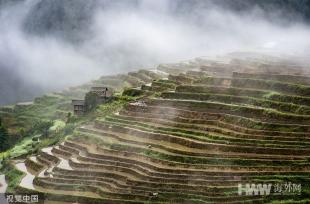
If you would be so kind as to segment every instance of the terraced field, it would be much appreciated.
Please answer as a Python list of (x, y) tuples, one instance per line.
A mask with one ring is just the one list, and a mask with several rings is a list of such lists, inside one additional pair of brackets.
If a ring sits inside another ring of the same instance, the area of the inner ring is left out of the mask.
[[(279, 68), (258, 73), (256, 69), (230, 68), (219, 68), (206, 64), (199, 69), (192, 64), (186, 65), (160, 66), (159, 70), (170, 73), (168, 79), (158, 79), (152, 82), (155, 76), (147, 77), (145, 73), (130, 73), (130, 77), (139, 77), (144, 82), (135, 84), (141, 86), (140, 99), (130, 102), (119, 112), (99, 118), (80, 127), (64, 142), (55, 146), (43, 149), (38, 154), (16, 163), (16, 167), (26, 174), (19, 186), (20, 190), (44, 192), (46, 200), (53, 201), (88, 203), (239, 203), (251, 203), (288, 202), (309, 203), (310, 189), (310, 76), (296, 74), (296, 68), (287, 68), (285, 74), (276, 73)], [(238, 195), (238, 185), (247, 183), (272, 184), (271, 195)], [(274, 186), (287, 182), (301, 185), (301, 192), (276, 193)]]

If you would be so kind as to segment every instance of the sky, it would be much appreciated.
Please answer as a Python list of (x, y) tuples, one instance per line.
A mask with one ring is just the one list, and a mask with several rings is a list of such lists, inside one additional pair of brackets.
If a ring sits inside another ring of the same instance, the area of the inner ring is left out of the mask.
[(15, 0), (14, 3), (5, 4), (0, 2), (0, 104), (6, 104), (30, 100), (34, 97), (50, 91), (59, 90), (95, 79), (102, 75), (122, 73), (143, 68), (151, 68), (160, 63), (173, 62), (190, 59), (201, 56), (211, 56), (238, 51), (256, 51), (268, 53), (279, 53), (288, 55), (305, 56), (310, 49), (310, 27), (302, 21), (296, 15), (285, 13), (289, 18), (283, 18), (283, 11), (279, 10), (267, 11), (255, 6), (241, 11), (218, 4), (211, 0), (205, 1), (159, 0), (155, 1), (139, 0), (128, 1), (72, 0)]

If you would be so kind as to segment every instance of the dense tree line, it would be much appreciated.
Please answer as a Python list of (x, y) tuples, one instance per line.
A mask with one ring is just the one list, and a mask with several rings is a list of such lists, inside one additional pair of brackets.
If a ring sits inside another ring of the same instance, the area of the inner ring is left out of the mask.
[(9, 147), (9, 134), (7, 129), (3, 124), (1, 118), (0, 119), (0, 152), (7, 150)]

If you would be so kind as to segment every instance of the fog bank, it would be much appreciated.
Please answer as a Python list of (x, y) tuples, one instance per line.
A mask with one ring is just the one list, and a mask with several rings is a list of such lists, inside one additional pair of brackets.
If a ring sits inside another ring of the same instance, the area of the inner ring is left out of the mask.
[(172, 62), (202, 56), (214, 55), (237, 51), (255, 51), (267, 53), (278, 53), (288, 55), (304, 56), (310, 49), (310, 30), (308, 26), (297, 13), (291, 13), (287, 19), (283, 19), (283, 8), (274, 10), (264, 9), (258, 6), (250, 7), (246, 5), (238, 9), (237, 5), (230, 6), (223, 1), (175, 1), (169, 0), (147, 1), (139, 0), (135, 1), (63, 0), (16, 0), (12, 3), (0, 3), (0, 104), (11, 103), (28, 100), (47, 91), (60, 90), (65, 87), (79, 84), (95, 78), (101, 75), (121, 73), (141, 68), (152, 67), (159, 63), (166, 62)]

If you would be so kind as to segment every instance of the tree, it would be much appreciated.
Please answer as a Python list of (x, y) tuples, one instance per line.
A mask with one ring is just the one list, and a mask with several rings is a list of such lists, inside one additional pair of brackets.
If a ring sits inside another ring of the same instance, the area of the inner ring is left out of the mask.
[(8, 130), (3, 126), (1, 118), (0, 119), (0, 152), (7, 150), (9, 147), (9, 137)]
[(54, 124), (54, 122), (50, 120), (49, 121), (41, 120), (37, 122), (34, 126), (35, 131), (37, 131), (41, 133), (44, 137), (48, 137), (49, 133), (50, 126), (51, 128)]
[(96, 108), (98, 100), (98, 96), (97, 94), (92, 92), (88, 92), (85, 96), (85, 108), (86, 112), (89, 112)]
[(72, 118), (72, 113), (70, 112), (68, 112), (66, 120), (66, 124), (70, 123)]

